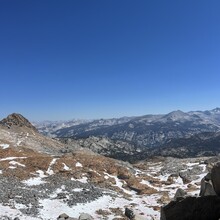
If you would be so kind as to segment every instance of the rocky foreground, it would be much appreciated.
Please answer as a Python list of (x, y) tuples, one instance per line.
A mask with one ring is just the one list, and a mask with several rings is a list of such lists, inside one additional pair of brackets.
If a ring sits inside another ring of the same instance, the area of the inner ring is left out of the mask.
[(90, 215), (95, 219), (128, 219), (124, 214), (125, 207), (131, 209), (135, 213), (136, 219), (160, 219), (160, 207), (168, 203), (173, 199), (177, 189), (181, 188), (191, 195), (199, 194), (201, 178), (207, 174), (205, 162), (206, 158), (186, 159), (162, 158), (156, 158), (147, 161), (143, 161), (133, 165), (87, 152), (81, 151), (61, 156), (51, 156), (38, 153), (31, 151), (15, 151), (9, 147), (5, 149), (0, 149), (0, 168), (1, 172), (0, 187), (0, 204), (1, 215), (10, 217), (12, 219), (17, 217), (20, 219), (56, 219), (60, 214), (64, 213), (71, 217), (78, 218), (82, 213), (86, 213)]

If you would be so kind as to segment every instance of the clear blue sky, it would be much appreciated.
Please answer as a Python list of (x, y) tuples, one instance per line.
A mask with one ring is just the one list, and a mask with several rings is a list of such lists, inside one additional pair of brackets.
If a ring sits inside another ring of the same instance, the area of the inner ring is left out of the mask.
[(18, 112), (32, 120), (84, 118), (106, 118), (154, 113), (167, 113), (173, 110), (180, 109), (184, 111), (211, 109), (220, 105), (220, 0), (214, 0), (154, 0), (58, 0), (18, 0), (0, 0), (0, 99), (1, 107), (0, 114), (1, 118), (12, 112)]

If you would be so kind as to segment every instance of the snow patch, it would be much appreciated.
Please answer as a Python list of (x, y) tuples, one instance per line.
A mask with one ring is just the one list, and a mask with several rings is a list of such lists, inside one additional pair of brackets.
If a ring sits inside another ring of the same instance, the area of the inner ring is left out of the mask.
[(88, 183), (88, 178), (84, 176), (85, 177), (83, 177), (80, 179), (76, 179), (72, 177), (71, 180), (74, 181), (78, 181), (82, 183)]
[(78, 167), (83, 167), (83, 165), (79, 162), (77, 162), (75, 166)]
[(1, 216), (8, 216), (12, 218), (13, 219), (17, 217), (19, 217), (20, 220), (38, 220), (41, 218), (30, 217), (32, 216), (26, 216), (21, 212), (19, 210), (13, 209), (8, 206), (4, 206), (0, 204)]
[(16, 145), (19, 146), (20, 146), (20, 145), (22, 141), (20, 140), (18, 141), (17, 141)]
[(46, 173), (50, 175), (53, 175), (54, 173), (51, 167), (54, 165), (57, 159), (58, 158), (53, 158), (55, 159), (51, 159), (53, 160), (51, 161), (47, 170)]
[(4, 158), (0, 159), (0, 161), (4, 161), (18, 159), (24, 159), (28, 157), (6, 157), (8, 158)]
[(31, 178), (27, 180), (23, 181), (22, 182), (27, 185), (30, 186), (38, 185), (46, 183), (47, 182), (43, 181), (41, 177), (33, 177), (35, 178)]
[(36, 171), (37, 174), (38, 172), (39, 177), (42, 178), (46, 177), (48, 176), (44, 174), (44, 171), (40, 170)]
[(73, 191), (76, 192), (80, 192), (84, 190), (81, 188), (74, 188)]
[(25, 165), (15, 161), (11, 161), (8, 163), (12, 165), (16, 165), (20, 166), (25, 167)]
[(65, 166), (64, 167), (63, 169), (67, 171), (70, 170), (71, 170), (65, 163), (61, 163)]
[[(52, 200), (48, 199), (40, 200), (40, 205), (44, 206), (43, 207), (40, 211), (40, 216), (44, 218), (45, 219), (56, 219), (59, 214), (61, 213), (65, 213), (70, 216), (73, 217), (78, 217), (82, 212), (87, 213), (94, 217), (94, 219), (103, 219), (103, 216), (98, 215), (96, 212), (99, 209), (107, 210), (110, 208), (116, 208), (121, 207), (123, 211), (125, 206), (129, 206), (130, 204), (134, 202), (134, 203), (138, 204), (137, 208), (134, 210), (137, 217), (141, 220), (141, 219), (148, 220), (152, 220), (152, 217), (156, 218), (154, 219), (159, 219), (159, 212), (153, 210), (152, 208), (146, 207), (146, 204), (151, 206), (156, 205), (155, 202), (158, 199), (154, 196), (148, 196), (147, 195), (145, 199), (139, 198), (134, 198), (134, 200), (130, 201), (123, 198), (113, 198), (109, 195), (104, 195), (98, 199), (88, 203), (83, 203), (70, 207), (66, 204), (59, 200), (55, 199)], [(111, 215), (109, 215), (107, 219), (112, 220), (117, 216)], [(140, 215), (141, 212), (145, 214), (142, 216)]]
[(130, 191), (123, 188), (124, 181), (121, 181), (118, 177), (111, 175), (107, 173), (103, 173), (105, 174), (105, 177), (103, 178), (108, 179), (110, 177), (115, 179), (116, 184), (112, 186), (115, 186), (119, 188), (126, 193), (132, 195), (133, 193), (133, 195), (137, 193), (134, 191)]
[(3, 149), (5, 149), (9, 148), (9, 144), (0, 144), (0, 147)]
[(185, 165), (191, 167), (192, 166), (199, 165), (199, 163), (198, 162), (194, 163), (190, 162)]

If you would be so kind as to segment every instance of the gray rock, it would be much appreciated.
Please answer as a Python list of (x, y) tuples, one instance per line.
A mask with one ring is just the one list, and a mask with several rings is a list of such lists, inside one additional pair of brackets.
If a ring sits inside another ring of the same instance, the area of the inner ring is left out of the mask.
[(189, 169), (186, 171), (180, 172), (179, 175), (182, 179), (184, 183), (188, 183), (192, 181), (197, 179), (198, 178), (198, 174), (199, 175), (202, 173), (203, 169), (203, 168), (199, 166), (195, 166), (191, 169)]
[(90, 215), (86, 213), (82, 213), (79, 217), (79, 220), (93, 220), (93, 217)]
[(125, 210), (125, 216), (129, 218), (130, 219), (134, 219), (135, 218), (135, 214), (134, 214), (133, 210), (130, 209), (126, 207)]
[(201, 184), (199, 196), (203, 196), (216, 195), (216, 194), (210, 180), (208, 181), (205, 180), (208, 178), (204, 177), (201, 181)]
[(205, 181), (210, 181), (211, 179), (211, 173), (209, 173), (204, 177)]
[[(0, 204), (9, 204), (9, 202), (12, 202), (9, 195), (13, 195), (13, 203), (22, 204), (23, 208), (19, 210), (28, 217), (29, 216), (37, 217), (41, 208), (39, 201), (41, 199), (46, 199), (50, 198), (50, 195), (55, 193), (57, 189), (61, 189), (64, 184), (65, 188), (65, 193), (63, 190), (59, 196), (63, 198), (68, 194), (68, 199), (66, 198), (61, 201), (65, 203), (71, 207), (72, 206), (76, 205), (76, 203), (85, 203), (93, 201), (103, 195), (102, 189), (95, 187), (88, 183), (83, 183), (64, 178), (59, 175), (52, 175), (45, 178), (46, 183), (40, 185), (30, 186), (24, 184), (17, 179), (12, 177), (1, 176), (0, 181)], [(86, 190), (79, 192), (73, 191), (74, 188), (83, 188)]]
[(64, 220), (69, 218), (69, 216), (65, 213), (64, 213), (60, 215), (59, 216), (57, 219), (61, 220), (65, 219)]
[(216, 220), (220, 218), (220, 197), (218, 196), (206, 196), (204, 197), (187, 197), (182, 200), (178, 201), (172, 201), (167, 205), (162, 207), (162, 215), (161, 220), (184, 220), (188, 219), (193, 220), (208, 220), (213, 219), (211, 220)]
[(1, 216), (0, 219), (1, 220), (13, 220), (9, 217), (5, 216)]
[(178, 188), (175, 194), (174, 199), (175, 200), (177, 200), (179, 198), (184, 198), (187, 194), (188, 193), (183, 190), (184, 189)]
[(161, 206), (160, 213), (160, 220), (166, 220), (165, 212), (164, 211), (164, 207), (166, 206)]
[(211, 171), (211, 179), (213, 186), (214, 190), (219, 197), (220, 195), (220, 163), (216, 163), (218, 164), (215, 164)]
[(180, 162), (178, 159), (170, 157), (168, 157), (167, 159), (166, 157), (166, 162), (164, 164), (162, 169), (161, 170), (161, 175), (169, 174), (174, 175), (179, 175), (179, 173), (182, 169), (183, 170), (187, 169), (187, 166), (185, 164), (181, 163)]
[(215, 156), (217, 157), (213, 157), (208, 159), (203, 162), (206, 164), (214, 164), (220, 161), (220, 156)]
[(56, 198), (59, 199), (65, 199), (67, 197), (65, 193), (58, 193)]

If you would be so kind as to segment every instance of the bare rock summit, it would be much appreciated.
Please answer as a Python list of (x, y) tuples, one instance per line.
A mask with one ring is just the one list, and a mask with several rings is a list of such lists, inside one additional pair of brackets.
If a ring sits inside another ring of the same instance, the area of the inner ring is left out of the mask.
[(32, 129), (33, 131), (38, 132), (36, 128), (24, 117), (20, 114), (14, 113), (9, 115), (1, 121), (0, 120), (0, 124), (4, 126), (9, 128), (14, 127), (20, 127)]

